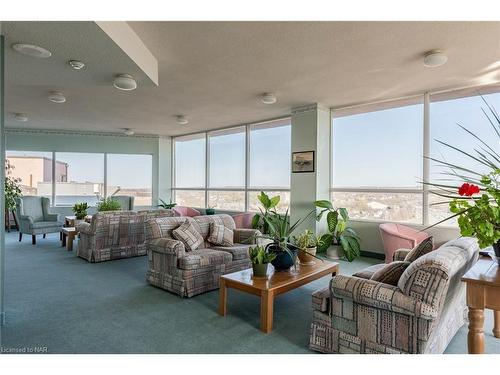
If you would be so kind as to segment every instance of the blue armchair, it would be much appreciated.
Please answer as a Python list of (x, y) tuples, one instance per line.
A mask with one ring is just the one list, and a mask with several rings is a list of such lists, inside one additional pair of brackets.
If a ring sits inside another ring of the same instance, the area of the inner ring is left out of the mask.
[(50, 202), (48, 198), (35, 196), (24, 196), (17, 199), (17, 206), (16, 211), (19, 222), (19, 241), (21, 241), (24, 233), (32, 236), (32, 244), (36, 245), (36, 235), (43, 234), (44, 239), (47, 233), (60, 233), (63, 223), (58, 220), (58, 214), (49, 213), (49, 204)]

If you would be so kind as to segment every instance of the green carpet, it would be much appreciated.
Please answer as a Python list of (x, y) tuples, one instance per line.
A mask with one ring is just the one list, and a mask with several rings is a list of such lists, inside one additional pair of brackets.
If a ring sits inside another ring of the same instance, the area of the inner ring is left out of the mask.
[[(311, 320), (311, 292), (328, 285), (329, 276), (278, 297), (275, 302), (273, 332), (267, 335), (259, 332), (259, 301), (256, 297), (232, 290), (228, 294), (228, 315), (224, 317), (217, 315), (218, 291), (209, 292), (186, 300), (145, 283), (147, 257), (141, 257), (95, 264), (91, 264), (60, 247), (57, 234), (48, 235), (46, 239), (39, 238), (36, 246), (31, 246), (31, 239), (26, 236), (22, 243), (17, 242), (18, 232), (6, 234), (6, 324), (3, 328), (2, 343), (3, 348), (47, 347), (49, 353), (312, 353), (308, 348), (309, 328)], [(500, 341), (491, 336), (492, 314), (488, 311), (485, 325), (486, 351), (500, 353)], [(352, 263), (341, 262), (340, 273), (349, 274), (380, 261), (368, 258), (361, 258)], [(446, 351), (452, 353), (466, 353), (466, 328), (464, 325)]]

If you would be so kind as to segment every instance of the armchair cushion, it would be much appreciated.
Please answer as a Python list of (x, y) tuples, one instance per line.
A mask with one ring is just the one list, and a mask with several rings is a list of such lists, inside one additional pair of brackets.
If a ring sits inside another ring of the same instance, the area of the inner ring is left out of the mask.
[(200, 233), (198, 232), (190, 221), (187, 220), (177, 228), (172, 231), (172, 234), (174, 238), (184, 243), (186, 251), (190, 251), (198, 249), (199, 246), (204, 243), (204, 240)]
[(62, 222), (46, 221), (39, 221), (31, 224), (31, 228), (34, 229), (53, 228), (62, 227), (63, 223)]
[(228, 228), (223, 225), (215, 223), (210, 223), (210, 233), (207, 239), (211, 244), (223, 246), (233, 246), (233, 239), (234, 235), (232, 230)]
[(401, 276), (405, 270), (410, 264), (410, 262), (400, 261), (395, 261), (388, 264), (385, 264), (372, 275), (370, 279), (376, 281), (390, 285), (397, 286), (399, 280)]
[(433, 238), (434, 237), (430, 236), (415, 246), (406, 256), (404, 260), (406, 262), (410, 262), (410, 263), (433, 250)]
[(194, 250), (188, 253), (183, 257), (179, 258), (178, 263), (179, 268), (185, 270), (193, 270), (208, 267), (220, 265), (228, 263), (232, 261), (232, 257), (230, 253), (209, 249), (203, 249), (199, 250)]

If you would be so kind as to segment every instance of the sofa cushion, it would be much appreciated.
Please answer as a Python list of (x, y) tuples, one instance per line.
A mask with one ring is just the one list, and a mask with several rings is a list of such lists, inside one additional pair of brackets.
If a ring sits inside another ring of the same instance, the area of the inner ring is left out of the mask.
[(365, 279), (371, 279), (374, 273), (383, 268), (386, 264), (384, 263), (379, 263), (381, 264), (376, 264), (368, 267), (360, 271), (353, 274), (354, 277), (357, 277)]
[(211, 249), (203, 249), (199, 250), (195, 250), (191, 251), (184, 256), (178, 259), (178, 268), (185, 270), (190, 270), (213, 266), (215, 266), (229, 263), (232, 259), (232, 255), (230, 253)]
[(403, 261), (395, 261), (390, 263), (386, 264), (382, 267), (374, 272), (370, 279), (376, 281), (387, 284), (397, 286), (399, 280), (401, 276), (406, 269), (411, 263)]
[(233, 246), (233, 240), (234, 234), (233, 230), (228, 228), (223, 225), (215, 223), (210, 223), (210, 233), (207, 239), (211, 244), (222, 246)]
[(248, 251), (248, 250), (251, 245), (239, 244), (235, 244), (232, 246), (228, 247), (220, 246), (216, 246), (212, 245), (210, 248), (218, 251), (222, 251), (227, 252), (231, 254), (233, 260), (238, 260), (247, 259), (249, 258)]
[(412, 249), (406, 256), (404, 260), (406, 262), (410, 262), (410, 263), (433, 250), (433, 237), (431, 236), (424, 240)]
[(312, 306), (313, 310), (322, 311), (320, 312), (328, 313), (329, 311), (330, 299), (330, 290), (329, 286), (324, 288), (316, 291), (312, 294)]
[(179, 240), (185, 244), (186, 251), (190, 251), (195, 250), (204, 242), (203, 238), (199, 232), (198, 232), (190, 221), (187, 220), (177, 228), (172, 231), (172, 234), (175, 239)]

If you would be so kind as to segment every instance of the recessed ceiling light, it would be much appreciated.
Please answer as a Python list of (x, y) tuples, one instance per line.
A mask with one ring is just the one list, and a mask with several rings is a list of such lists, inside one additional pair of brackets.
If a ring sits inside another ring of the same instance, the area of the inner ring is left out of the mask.
[(265, 93), (261, 95), (261, 99), (262, 103), (267, 104), (273, 104), (277, 102), (277, 99), (274, 93)]
[(68, 63), (72, 68), (76, 70), (80, 70), (84, 68), (85, 66), (86, 65), (82, 62), (77, 60), (69, 60)]
[(128, 136), (134, 135), (135, 133), (132, 129), (128, 128), (125, 128), (124, 130), (124, 134)]
[(53, 102), (54, 103), (62, 103), (66, 102), (66, 97), (60, 92), (52, 91), (54, 92), (50, 92), (48, 97), (49, 101)]
[(25, 122), (28, 121), (28, 115), (24, 113), (15, 113), (14, 115), (14, 119), (21, 122)]
[(51, 52), (39, 46), (29, 44), (17, 43), (12, 45), (12, 48), (19, 53), (33, 57), (40, 58), (48, 58), (51, 56)]
[(176, 122), (181, 125), (185, 125), (189, 123), (188, 118), (187, 120), (186, 116), (182, 115), (177, 115), (176, 118)]
[(424, 56), (424, 66), (427, 67), (438, 67), (443, 65), (447, 62), (448, 58), (447, 56), (443, 51), (439, 50), (433, 50), (426, 52)]
[(133, 90), (137, 88), (137, 84), (133, 76), (128, 74), (119, 74), (121, 75), (117, 75), (113, 82), (113, 86), (118, 89), (122, 90), (129, 91)]

